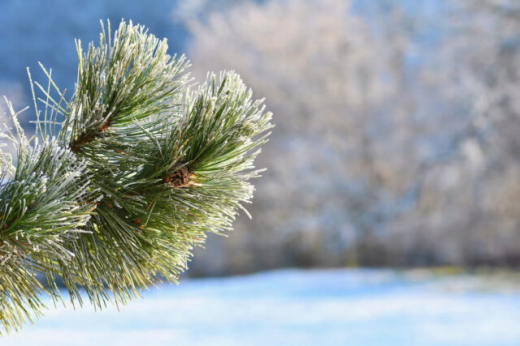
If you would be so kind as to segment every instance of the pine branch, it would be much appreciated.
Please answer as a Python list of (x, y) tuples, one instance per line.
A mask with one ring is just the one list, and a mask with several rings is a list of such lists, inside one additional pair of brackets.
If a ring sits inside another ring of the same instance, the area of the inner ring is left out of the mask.
[[(259, 147), (267, 141), (271, 113), (265, 113), (261, 101), (253, 101), (251, 92), (234, 72), (222, 73), (218, 79), (211, 73), (203, 85), (193, 91), (188, 88), (190, 81), (185, 71), (188, 65), (184, 57), (169, 57), (165, 40), (159, 41), (142, 27), (122, 22), (113, 36), (103, 28), (98, 48), (91, 44), (85, 54), (77, 41), (79, 62), (78, 78), (73, 96), (67, 101), (51, 78), (51, 73), (44, 70), (49, 78), (47, 90), (35, 83), (44, 96), (44, 119), (37, 122), (42, 144), (26, 140), (20, 127), (17, 136), (10, 136), (19, 144), (18, 164), (10, 170), (15, 172), (0, 189), (0, 209), (5, 215), (0, 220), (0, 250), (7, 265), (0, 269), (1, 307), (0, 321), (6, 329), (17, 328), (32, 314), (39, 316), (42, 305), (39, 299), (43, 289), (31, 273), (42, 273), (47, 277), (50, 288), (46, 291), (56, 300), (59, 294), (55, 281), (57, 276), (68, 290), (72, 304), (83, 303), (79, 288), (84, 289), (91, 303), (101, 309), (109, 302), (124, 303), (140, 295), (140, 291), (163, 279), (174, 283), (187, 267), (193, 247), (203, 244), (207, 231), (219, 234), (232, 228), (232, 223), (242, 205), (251, 201), (254, 188), (248, 181), (261, 173), (252, 166)], [(52, 87), (59, 97), (51, 96)], [(55, 133), (57, 139), (48, 138)]]
[[(18, 158), (16, 169), (10, 177), (2, 176), (2, 181), (8, 180), (0, 186), (0, 320), (6, 329), (17, 329), (23, 324), (24, 318), (31, 319), (31, 310), (38, 316), (43, 305), (38, 297), (45, 291), (55, 300), (60, 297), (55, 283), (53, 261), (70, 262), (74, 255), (69, 249), (71, 243), (75, 242), (90, 218), (93, 206), (83, 202), (92, 197), (85, 163), (74, 156), (69, 150), (59, 147), (55, 140), (48, 140), (40, 144), (27, 140), (16, 121), (18, 136), (7, 135), (3, 137), (12, 140), (17, 149)], [(49, 281), (49, 289), (45, 290), (35, 277), (36, 274), (46, 275)], [(17, 116), (11, 108), (14, 121)]]

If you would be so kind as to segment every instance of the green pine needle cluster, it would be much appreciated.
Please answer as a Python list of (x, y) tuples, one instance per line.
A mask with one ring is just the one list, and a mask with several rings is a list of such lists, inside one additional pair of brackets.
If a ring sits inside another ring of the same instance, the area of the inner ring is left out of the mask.
[[(232, 222), (245, 203), (250, 203), (254, 188), (248, 181), (262, 171), (254, 169), (253, 162), (269, 134), (271, 114), (265, 111), (261, 100), (255, 100), (236, 73), (209, 74), (205, 83), (193, 90), (187, 71), (188, 63), (184, 57), (168, 56), (166, 40), (158, 40), (141, 26), (123, 22), (114, 33), (102, 27), (99, 46), (91, 44), (85, 53), (77, 41), (79, 64), (75, 91), (69, 99), (55, 84), (50, 71), (43, 69), (49, 79), (46, 87), (30, 82), (43, 97), (35, 98), (37, 134), (27, 139), (17, 120), (18, 115), (8, 101), (15, 129), (1, 132), (0, 137), (17, 148), (17, 164), (13, 165), (8, 154), (0, 154), (0, 322), (5, 330), (19, 329), (30, 318), (42, 316), (41, 294), (47, 294), (55, 301), (62, 301), (57, 282), (64, 285), (73, 304), (83, 304), (81, 291), (85, 292), (92, 304), (101, 309), (109, 302), (124, 303), (140, 295), (141, 291), (161, 280), (175, 282), (179, 274), (186, 269), (193, 247), (204, 243), (208, 231), (219, 234), (232, 228)], [(46, 285), (41, 284), (41, 277), (46, 278)]]

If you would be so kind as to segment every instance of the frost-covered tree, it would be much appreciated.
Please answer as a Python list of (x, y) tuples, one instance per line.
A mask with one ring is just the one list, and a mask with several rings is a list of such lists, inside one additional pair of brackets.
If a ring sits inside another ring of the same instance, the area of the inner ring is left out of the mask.
[[(346, 263), (381, 264), (386, 260), (380, 245), (389, 241), (377, 239), (392, 218), (401, 211), (403, 202), (413, 189), (420, 161), (419, 150), (415, 142), (421, 131), (414, 122), (416, 86), (405, 84), (405, 54), (410, 44), (410, 36), (404, 28), (406, 19), (395, 2), (387, 1), (391, 10), (384, 8), (377, 22), (381, 27), (377, 36), (369, 23), (352, 9), (352, 1), (283, 0), (285, 1), (244, 2), (225, 11), (211, 13), (203, 20), (190, 20), (188, 24), (193, 36), (190, 51), (195, 74), (202, 78), (205, 69), (234, 67), (247, 83), (267, 97), (270, 109), (284, 116), (277, 118), (277, 130), (261, 159), (269, 160), (271, 168), (257, 196), (254, 213), (262, 216), (243, 226), (243, 232), (222, 245), (222, 269), (237, 272), (273, 267), (279, 265), (339, 266)], [(206, 271), (213, 257), (199, 268)], [(255, 261), (243, 260), (255, 255)]]
[[(251, 92), (236, 73), (209, 74), (205, 83), (194, 90), (186, 72), (188, 64), (185, 58), (167, 55), (167, 41), (157, 39), (141, 26), (123, 22), (114, 33), (103, 28), (98, 46), (90, 44), (86, 53), (77, 41), (79, 63), (74, 93), (69, 97), (54, 84), (50, 71), (44, 70), (49, 79), (45, 86), (30, 82), (42, 97), (35, 97), (34, 105), (37, 115), (36, 134), (27, 139), (17, 119), (19, 115), (7, 101), (14, 126), (12, 130), (5, 128), (1, 134), (3, 142), (15, 147), (17, 159), (12, 161), (8, 154), (1, 154), (0, 217), (0, 321), (5, 330), (17, 329), (28, 319), (41, 315), (41, 294), (46, 293), (55, 300), (61, 300), (58, 280), (67, 288), (72, 304), (82, 304), (81, 288), (97, 308), (103, 308), (107, 302), (124, 303), (139, 295), (140, 290), (162, 279), (173, 283), (187, 266), (193, 247), (203, 243), (207, 232), (219, 234), (230, 229), (237, 213), (251, 199), (254, 188), (247, 180), (258, 176), (261, 170), (254, 169), (253, 162), (271, 127), (271, 114), (265, 112), (261, 100), (253, 100)], [(41, 284), (37, 276), (46, 277), (46, 285)]]
[[(515, 0), (460, 0), (453, 3), (448, 24), (449, 39), (444, 40), (435, 59), (436, 66), (435, 79), (442, 92), (442, 103), (451, 105), (448, 115), (453, 119), (460, 119), (462, 123), (452, 144), (457, 154), (456, 158), (434, 170), (426, 183), (421, 203), (423, 214), (424, 234), (438, 234), (435, 245), (451, 262), (467, 264), (518, 264), (520, 260), (520, 219), (518, 211), (520, 207), (520, 142), (518, 134), (520, 130), (520, 88), (520, 3)], [(443, 244), (447, 238), (453, 239), (449, 244)]]
[(340, 266), (346, 263), (366, 265), (392, 265), (518, 263), (520, 256), (519, 216), (520, 196), (519, 84), (520, 80), (519, 1), (513, 0), (408, 1), (381, 0), (367, 1), (329, 0), (235, 1), (218, 0), (229, 5), (202, 18), (193, 14), (194, 5), (185, 9), (192, 38), (190, 54), (196, 75), (203, 77), (207, 70), (234, 67), (256, 91), (266, 95), (271, 109), (282, 116), (277, 118), (278, 128), (260, 160), (268, 160), (272, 168), (263, 180), (254, 207), (255, 221), (235, 225), (243, 231), (228, 241), (215, 238), (214, 254), (198, 256), (192, 268), (204, 273), (212, 265), (213, 273), (250, 271), (284, 265), (313, 266)]

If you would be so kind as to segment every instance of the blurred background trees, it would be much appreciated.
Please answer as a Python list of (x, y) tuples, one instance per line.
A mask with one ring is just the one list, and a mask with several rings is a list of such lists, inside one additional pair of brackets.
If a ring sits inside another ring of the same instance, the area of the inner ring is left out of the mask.
[[(202, 0), (183, 2), (154, 0), (154, 7), (133, 2), (108, 8), (115, 23), (123, 16), (146, 25), (159, 36), (170, 35), (170, 44), (177, 52), (185, 52), (194, 64), (193, 74), (200, 82), (208, 70), (235, 69), (274, 113), (275, 130), (257, 166), (270, 168), (258, 182), (254, 202), (249, 208), (254, 218), (240, 217), (228, 239), (211, 235), (205, 249), (198, 249), (190, 270), (192, 275), (224, 275), (288, 266), (311, 267), (315, 266), (516, 265), (520, 263), (520, 102), (520, 2), (513, 0), (264, 0), (260, 1)], [(4, 29), (0, 73), (0, 91), (23, 101), (26, 83), (14, 58), (17, 40)], [(96, 38), (85, 33), (98, 31), (96, 13), (86, 6), (76, 27), (66, 25), (68, 19), (49, 13), (43, 32), (59, 32), (59, 42), (69, 42), (62, 35), (79, 36), (85, 42)], [(41, 59), (49, 67), (75, 66), (74, 57), (53, 57), (59, 49), (46, 47), (50, 57)], [(16, 23), (17, 4), (0, 3), (0, 13), (9, 13), (9, 21)], [(18, 35), (36, 37), (38, 30), (12, 25)], [(71, 85), (74, 77), (57, 76), (58, 83)], [(87, 2), (77, 1), (82, 9)], [(54, 29), (60, 25), (69, 29)]]
[[(237, 229), (230, 239), (213, 239), (207, 250), (197, 254), (193, 271), (205, 273), (210, 262), (218, 273), (240, 272), (282, 266), (405, 265), (444, 265), (517, 264), (519, 249), (520, 191), (517, 151), (520, 136), (518, 102), (515, 96), (519, 67), (518, 52), (519, 6), (513, 1), (458, 1), (453, 3), (392, 1), (323, 1), (289, 0), (242, 4), (188, 22), (192, 37), (189, 54), (197, 68), (195, 75), (200, 78), (210, 69), (236, 69), (256, 93), (266, 97), (268, 105), (276, 115), (277, 130), (261, 159), (271, 169), (259, 183), (255, 202), (251, 208), (253, 220), (239, 220)], [(208, 260), (215, 257), (211, 249), (219, 249), (221, 261), (217, 263)]]

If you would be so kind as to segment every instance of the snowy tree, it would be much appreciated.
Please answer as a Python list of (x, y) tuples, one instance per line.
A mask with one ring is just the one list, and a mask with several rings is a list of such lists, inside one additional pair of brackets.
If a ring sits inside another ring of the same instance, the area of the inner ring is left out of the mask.
[[(414, 108), (414, 87), (404, 84), (404, 54), (410, 43), (405, 31), (396, 30), (392, 37), (377, 36), (362, 17), (352, 12), (350, 1), (320, 1), (291, 0), (259, 4), (249, 2), (222, 12), (215, 12), (203, 20), (188, 21), (194, 39), (189, 53), (196, 65), (195, 75), (201, 77), (205, 69), (234, 67), (250, 85), (267, 97), (271, 109), (282, 116), (277, 118), (278, 130), (267, 147), (264, 158), (273, 164), (258, 194), (254, 213), (262, 216), (238, 227), (245, 231), (223, 246), (228, 247), (226, 264), (221, 265), (239, 271), (255, 269), (247, 266), (253, 263), (262, 267), (272, 267), (277, 264), (338, 265), (360, 261), (367, 264), (385, 261), (377, 235), (387, 220), (401, 213), (401, 203), (415, 186), (410, 181), (420, 168), (419, 154), (413, 144), (419, 134), (410, 115)], [(396, 5), (391, 17), (395, 24), (404, 25)], [(239, 240), (241, 246), (231, 247)]]
[[(225, 243), (216, 238), (211, 261), (200, 262), (202, 272), (210, 262), (215, 273), (238, 272), (284, 265), (405, 264), (452, 264), (511, 263), (520, 254), (518, 231), (518, 135), (518, 48), (518, 3), (507, 0), (426, 2), (285, 0), (246, 3), (233, 6), (234, 1), (228, 1), (228, 8), (202, 18), (193, 15), (188, 22), (193, 38), (190, 55), (195, 64), (195, 75), (202, 77), (207, 69), (235, 67), (249, 85), (268, 97), (270, 107), (282, 116), (277, 118), (278, 130), (268, 145), (263, 159), (273, 163), (262, 184), (254, 209), (257, 220), (237, 222), (241, 234)], [(436, 18), (426, 3), (440, 7)], [(215, 254), (222, 256), (220, 261), (214, 262)]]

